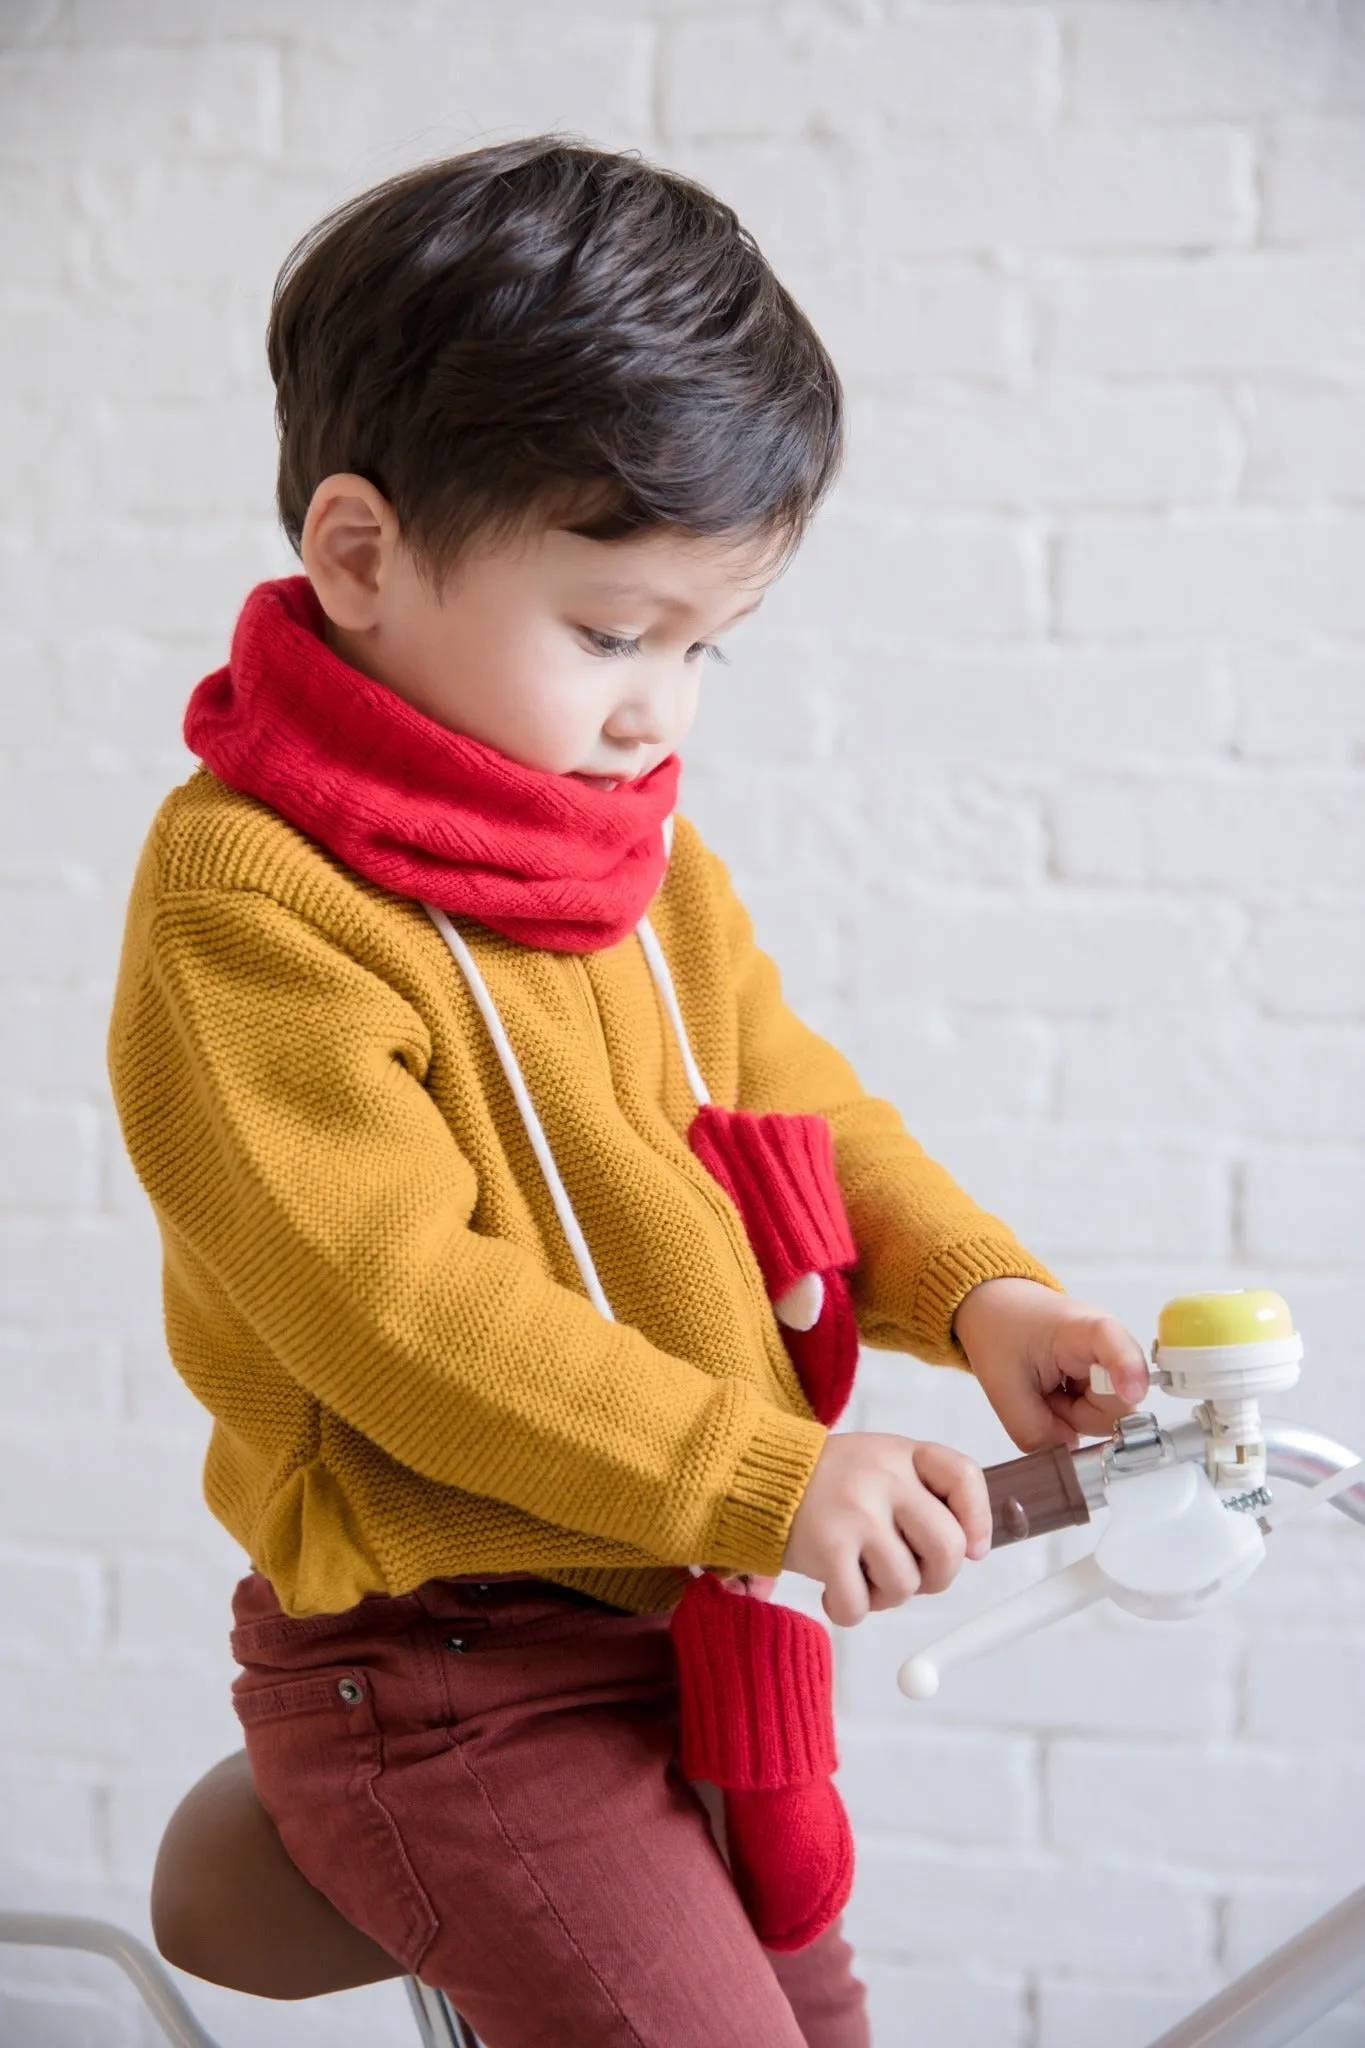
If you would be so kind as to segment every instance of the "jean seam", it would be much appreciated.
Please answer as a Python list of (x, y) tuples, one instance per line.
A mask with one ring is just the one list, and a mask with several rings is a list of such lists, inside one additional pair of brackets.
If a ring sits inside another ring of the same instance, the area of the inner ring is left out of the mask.
[(429, 1894), (413, 1864), (396, 1818), (380, 1794), (379, 1786), (386, 1768), (386, 1747), (382, 1731), (376, 1717), (375, 1734), (378, 1767), (358, 1788), (374, 1813), (397, 1856), (399, 1867), (407, 1879), (409, 1910), (416, 1908), (416, 1920), (424, 1932), (418, 1943), (411, 1945), (411, 1954), (399, 1958), (411, 1975), (417, 1973), (440, 1929), (440, 1920)]
[(635, 2048), (649, 2048), (608, 1984), (573, 1934), (558, 1906), (535, 1871), (520, 1844), (514, 1839), (497, 1808), (485, 1782), (474, 1767), (465, 1748), (457, 1747), (453, 1751), (484, 1803), (496, 1829), (526, 1877), (562, 1932), (569, 1946), (598, 1987), (610, 2007), (627, 2030)]

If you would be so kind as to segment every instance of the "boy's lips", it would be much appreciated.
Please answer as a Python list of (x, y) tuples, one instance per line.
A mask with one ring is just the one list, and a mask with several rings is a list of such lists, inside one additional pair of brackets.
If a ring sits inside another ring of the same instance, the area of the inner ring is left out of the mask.
[(634, 775), (626, 774), (611, 776), (594, 774), (581, 771), (572, 771), (572, 779), (578, 780), (587, 786), (603, 792), (609, 792), (624, 784), (635, 780)]

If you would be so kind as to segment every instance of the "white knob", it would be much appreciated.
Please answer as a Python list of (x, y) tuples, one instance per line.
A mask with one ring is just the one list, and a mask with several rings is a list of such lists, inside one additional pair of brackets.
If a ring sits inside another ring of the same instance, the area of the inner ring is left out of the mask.
[(1091, 1365), (1089, 1377), (1090, 1389), (1092, 1393), (1104, 1396), (1114, 1396), (1116, 1392), (1109, 1372), (1100, 1365)]
[(911, 1700), (922, 1701), (930, 1699), (937, 1694), (940, 1684), (940, 1677), (937, 1665), (927, 1655), (917, 1655), (907, 1660), (901, 1665), (898, 1675), (898, 1686), (902, 1693)]
[(975, 1616), (907, 1660), (900, 1668), (897, 1681), (903, 1694), (913, 1700), (927, 1700), (938, 1692), (941, 1672), (963, 1660), (1019, 1638), (1075, 1612), (1104, 1597), (1107, 1583), (1092, 1557), (1086, 1557), (1049, 1578), (1025, 1588), (997, 1606)]

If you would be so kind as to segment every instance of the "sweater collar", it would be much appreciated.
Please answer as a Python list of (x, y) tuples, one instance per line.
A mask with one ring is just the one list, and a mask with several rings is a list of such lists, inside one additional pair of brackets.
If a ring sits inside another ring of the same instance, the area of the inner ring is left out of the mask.
[(570, 952), (595, 951), (618, 943), (639, 923), (661, 882), (666, 864), (664, 828), (676, 800), (680, 761), (671, 755), (638, 781), (604, 792), (566, 776), (523, 767), (483, 743), (445, 728), (342, 660), (325, 644), (321, 609), (306, 577), (259, 584), (249, 595), (236, 625), (228, 665), (205, 678), (191, 695), (184, 726), (186, 744), (223, 783), (261, 801), (379, 887), (472, 919), (527, 946)]

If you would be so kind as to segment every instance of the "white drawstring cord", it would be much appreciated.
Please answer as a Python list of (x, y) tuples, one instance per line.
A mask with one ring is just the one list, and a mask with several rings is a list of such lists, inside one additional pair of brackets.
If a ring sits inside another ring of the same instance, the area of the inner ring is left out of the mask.
[(545, 1179), (558, 1218), (590, 1300), (606, 1320), (613, 1321), (614, 1316), (513, 1049), (495, 1004), (471, 953), (447, 914), (430, 904), (422, 905), (458, 964), (486, 1026)]
[[(711, 1100), (706, 1084), (692, 1052), (670, 970), (661, 946), (646, 916), (637, 928), (639, 938), (661, 999), (673, 1025), (685, 1071), (698, 1105), (707, 1105)], [(825, 1302), (825, 1283), (820, 1273), (810, 1272), (800, 1277), (773, 1305), (775, 1315), (783, 1326), (799, 1332), (809, 1331), (819, 1321)]]
[(707, 1105), (711, 1100), (707, 1086), (692, 1051), (669, 967), (661, 946), (646, 915), (637, 927), (637, 933), (658, 992), (674, 1030), (687, 1079), (699, 1106)]
[[(427, 902), (422, 905), (459, 966), (474, 1001), (481, 1014), (550, 1193), (552, 1203), (589, 1298), (606, 1320), (615, 1319), (518, 1061), (492, 997), (469, 948), (446, 913)], [(644, 955), (668, 1017), (673, 1026), (687, 1078), (699, 1105), (710, 1103), (710, 1095), (691, 1048), (668, 963), (647, 916), (636, 927)], [(665, 822), (665, 848), (671, 850), (671, 818)]]
[[(481, 1014), (549, 1190), (552, 1202), (588, 1296), (605, 1320), (615, 1319), (515, 1054), (495, 1004), (471, 952), (447, 914), (429, 903), (422, 903), (425, 911), (448, 947)], [(687, 1079), (699, 1104), (709, 1103), (710, 1095), (692, 1052), (667, 959), (646, 917), (637, 929), (648, 966), (677, 1038)], [(671, 853), (672, 817), (664, 825), (665, 849)], [(704, 1577), (704, 1568), (693, 1563), (686, 1568), (693, 1577)]]

